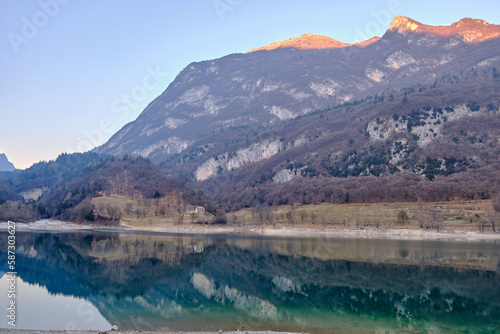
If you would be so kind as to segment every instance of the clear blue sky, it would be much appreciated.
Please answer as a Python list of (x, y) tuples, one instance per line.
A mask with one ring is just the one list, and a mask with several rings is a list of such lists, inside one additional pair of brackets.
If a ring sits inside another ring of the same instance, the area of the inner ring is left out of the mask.
[(215, 58), (247, 50), (308, 32), (325, 35), (346, 42), (353, 42), (375, 35), (383, 35), (394, 15), (404, 15), (426, 24), (446, 25), (465, 17), (481, 18), (491, 23), (500, 24), (500, 4), (499, 0), (483, 1), (375, 0), (347, 1), (317, 0), (299, 1), (291, 0), (275, 1), (253, 0), (84, 0), (0, 0), (0, 110), (1, 116), (0, 153), (5, 153), (17, 168), (25, 168), (38, 161), (54, 159), (61, 153), (88, 149), (102, 143), (126, 123), (135, 119), (147, 104), (162, 92), (180, 71), (191, 62)]

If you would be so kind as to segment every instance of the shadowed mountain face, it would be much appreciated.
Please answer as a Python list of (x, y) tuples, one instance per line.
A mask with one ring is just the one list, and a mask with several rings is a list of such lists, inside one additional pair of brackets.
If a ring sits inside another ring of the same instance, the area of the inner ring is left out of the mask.
[(500, 297), (498, 269), (499, 254), (497, 245), (429, 242), (409, 242), (366, 240), (299, 240), (222, 237), (211, 238), (83, 232), (79, 233), (19, 233), (18, 274), (24, 281), (45, 286), (50, 292), (82, 297), (92, 302), (108, 321), (125, 329), (176, 330), (198, 329), (225, 330), (233, 328), (317, 331), (348, 329), (355, 323), (359, 328), (410, 329), (419, 330), (431, 325), (444, 330), (472, 330), (487, 328), (499, 330), (497, 320), (500, 313)]
[(1, 155), (0, 153), (0, 172), (3, 171), (11, 171), (15, 170), (15, 166), (9, 161), (6, 155), (2, 153)]

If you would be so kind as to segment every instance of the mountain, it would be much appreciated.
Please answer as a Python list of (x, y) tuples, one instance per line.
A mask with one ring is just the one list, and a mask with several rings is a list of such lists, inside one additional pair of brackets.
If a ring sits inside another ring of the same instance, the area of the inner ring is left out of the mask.
[[(433, 194), (440, 199), (476, 196), (488, 197), (495, 189), (491, 183), (498, 157), (500, 81), (496, 69), (500, 64), (500, 27), (481, 20), (465, 18), (449, 26), (429, 26), (405, 17), (396, 17), (384, 35), (355, 45), (346, 44), (327, 37), (308, 34), (247, 52), (190, 64), (175, 79), (162, 94), (149, 104), (136, 120), (126, 125), (95, 152), (114, 155), (131, 154), (148, 158), (169, 174), (197, 184), (229, 208), (266, 203), (277, 203), (327, 201), (405, 200), (430, 199), (429, 189), (436, 186), (443, 176), (460, 184), (448, 192), (448, 186)], [(374, 197), (362, 193), (357, 181), (386, 189), (387, 177), (399, 185)]]
[(498, 26), (490, 24), (483, 20), (467, 18), (461, 20), (448, 26), (434, 26), (426, 25), (406, 17), (399, 16), (394, 19), (390, 27), (389, 31), (396, 31), (403, 34), (410, 32), (435, 36), (446, 38), (454, 37), (468, 43), (476, 43), (485, 41), (493, 38), (500, 37), (500, 30)]
[(1, 153), (0, 156), (0, 172), (3, 171), (11, 171), (15, 170), (15, 166), (10, 162), (5, 154)]
[(341, 48), (349, 46), (350, 44), (342, 42), (326, 36), (319, 35), (315, 35), (310, 33), (307, 33), (299, 37), (291, 38), (287, 40), (283, 41), (278, 41), (270, 44), (266, 46), (251, 50), (248, 52), (252, 52), (264, 50), (273, 50), (279, 48), (295, 48), (304, 50), (309, 49)]

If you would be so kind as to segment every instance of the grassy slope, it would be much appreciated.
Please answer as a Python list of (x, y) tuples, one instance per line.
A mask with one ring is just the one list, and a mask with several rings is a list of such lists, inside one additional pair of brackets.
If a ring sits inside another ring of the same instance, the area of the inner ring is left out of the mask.
[[(184, 214), (180, 215), (174, 206), (175, 205), (168, 206), (168, 201), (166, 197), (158, 198), (158, 207), (153, 199), (148, 206), (143, 200), (139, 204), (137, 200), (133, 200), (124, 196), (113, 195), (94, 198), (92, 199), (92, 203), (97, 207), (106, 207), (108, 204), (114, 207), (119, 207), (123, 214), (121, 220), (122, 224), (129, 225), (133, 227), (144, 227), (159, 226), (177, 224), (193, 224), (203, 220), (209, 220), (213, 218), (213, 215), (207, 213), (203, 214), (191, 214), (190, 212), (194, 211), (194, 206), (187, 206)], [(156, 214), (157, 207), (159, 209), (162, 205), (166, 208), (166, 212), (164, 216), (159, 212)], [(128, 215), (126, 209), (127, 203), (131, 203), (132, 207)], [(138, 218), (137, 209), (145, 212), (145, 215), (141, 214)]]
[[(298, 227), (321, 228), (347, 227), (352, 228), (373, 228), (380, 229), (389, 228), (422, 229), (435, 229), (441, 231), (476, 231), (480, 230), (492, 231), (490, 220), (496, 218), (496, 227), (498, 227), (500, 220), (499, 214), (493, 212), (491, 201), (485, 200), (483, 201), (468, 201), (421, 203), (384, 203), (362, 204), (323, 204), (296, 206), (265, 207), (239, 210), (228, 214), (228, 223), (243, 226), (261, 226), (265, 225)], [(400, 212), (405, 212), (407, 216), (400, 217)]]
[[(237, 227), (262, 227), (266, 226), (300, 228), (325, 229), (337, 228), (380, 229), (395, 228), (435, 230), (442, 231), (477, 231), (492, 232), (491, 220), (496, 219), (496, 228), (500, 227), (500, 214), (495, 214), (490, 199), (480, 201), (464, 201), (421, 203), (382, 203), (360, 204), (322, 204), (295, 206), (285, 206), (249, 208), (227, 214), (228, 224)], [(124, 212), (121, 220), (122, 224), (140, 228), (157, 227), (167, 227), (175, 225), (197, 225), (202, 220), (209, 220), (214, 216), (210, 214), (189, 214), (195, 207), (186, 207), (185, 214), (181, 215), (172, 207), (168, 208), (165, 215), (155, 213), (157, 207), (155, 201), (149, 205), (121, 196), (96, 197), (91, 201), (96, 207), (109, 205), (120, 208)], [(167, 198), (159, 198), (158, 207), (167, 204)], [(144, 210), (147, 215), (137, 218), (137, 209)], [(126, 203), (132, 203), (132, 208), (127, 215), (125, 209)], [(406, 212), (406, 216), (400, 213)]]

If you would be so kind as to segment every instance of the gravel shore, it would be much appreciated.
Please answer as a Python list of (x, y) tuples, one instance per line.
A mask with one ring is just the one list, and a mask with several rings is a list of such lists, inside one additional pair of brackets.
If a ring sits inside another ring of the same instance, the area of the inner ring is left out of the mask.
[[(229, 334), (273, 334), (278, 332), (266, 331), (254, 332), (256, 331), (244, 331), (222, 332), (223, 331), (215, 332), (156, 332), (134, 331), (102, 331), (80, 330), (71, 331), (57, 330), (33, 330), (11, 329), (6, 329), (0, 328), (0, 333), (19, 334), (180, 334), (178, 333), (187, 334), (216, 334), (220, 333)], [(280, 334), (294, 334), (287, 332), (279, 332)]]
[[(307, 237), (352, 238), (406, 240), (444, 240), (467, 241), (500, 241), (500, 233), (485, 232), (443, 229), (442, 231), (405, 228), (397, 227), (376, 229), (372, 228), (351, 228), (339, 227), (331, 228), (291, 226), (275, 228), (269, 227), (259, 228), (255, 227), (215, 226), (208, 227), (199, 225), (146, 227), (133, 227), (125, 225), (119, 225), (111, 229), (106, 227), (105, 230), (118, 232), (122, 231), (185, 234), (208, 234), (231, 235), (266, 236)], [(52, 220), (41, 220), (36, 222), (16, 224), (16, 229), (22, 231), (49, 231), (68, 232), (82, 230), (103, 230), (102, 226), (81, 225), (67, 222)], [(7, 230), (7, 222), (0, 222), (0, 230)]]

